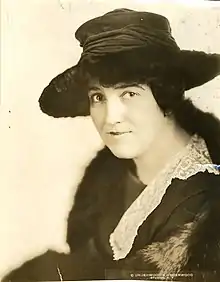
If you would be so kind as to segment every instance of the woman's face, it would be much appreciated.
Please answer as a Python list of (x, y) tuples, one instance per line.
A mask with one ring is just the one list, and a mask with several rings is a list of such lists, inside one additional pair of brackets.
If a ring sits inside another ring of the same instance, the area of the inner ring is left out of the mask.
[(113, 87), (103, 87), (97, 84), (91, 86), (88, 93), (90, 101), (90, 113), (95, 126), (105, 144), (112, 152), (116, 156), (120, 158), (135, 158), (143, 154), (149, 149), (151, 144), (158, 136), (160, 130), (164, 124), (165, 120), (164, 116), (156, 102), (150, 88), (146, 85), (133, 83), (135, 84), (118, 84)]

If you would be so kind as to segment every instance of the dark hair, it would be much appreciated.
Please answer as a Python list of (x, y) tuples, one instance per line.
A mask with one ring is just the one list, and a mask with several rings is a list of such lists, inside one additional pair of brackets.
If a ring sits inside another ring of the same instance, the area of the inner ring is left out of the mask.
[(93, 80), (97, 81), (104, 86), (112, 86), (118, 83), (125, 83), (130, 82), (145, 83), (149, 85), (156, 100), (161, 110), (165, 113), (169, 113), (178, 125), (186, 131), (189, 135), (197, 134), (205, 140), (212, 160), (216, 164), (220, 164), (220, 121), (212, 113), (206, 113), (195, 107), (190, 99), (185, 98), (184, 92), (185, 90), (183, 76), (179, 67), (176, 63), (175, 58), (176, 54), (168, 51), (160, 50), (148, 50), (147, 54), (144, 48), (135, 49), (106, 55), (98, 59), (94, 58), (88, 59), (80, 62), (79, 80), (84, 80), (83, 85), (89, 85)]

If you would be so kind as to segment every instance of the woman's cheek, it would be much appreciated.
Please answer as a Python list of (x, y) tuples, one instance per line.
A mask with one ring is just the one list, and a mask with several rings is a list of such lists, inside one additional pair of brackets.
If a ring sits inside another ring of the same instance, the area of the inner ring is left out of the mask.
[(100, 107), (92, 107), (90, 113), (91, 113), (91, 117), (94, 124), (99, 133), (101, 134), (102, 131), (104, 127), (105, 121), (105, 117), (104, 110)]

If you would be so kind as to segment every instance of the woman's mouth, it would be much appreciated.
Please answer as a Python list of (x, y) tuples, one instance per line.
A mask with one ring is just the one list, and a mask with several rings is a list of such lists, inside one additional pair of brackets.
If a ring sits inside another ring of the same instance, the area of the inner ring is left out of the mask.
[(122, 131), (124, 132), (120, 131), (121, 132), (114, 131), (110, 131), (112, 132), (107, 133), (113, 136), (119, 136), (124, 135), (132, 132), (130, 131)]

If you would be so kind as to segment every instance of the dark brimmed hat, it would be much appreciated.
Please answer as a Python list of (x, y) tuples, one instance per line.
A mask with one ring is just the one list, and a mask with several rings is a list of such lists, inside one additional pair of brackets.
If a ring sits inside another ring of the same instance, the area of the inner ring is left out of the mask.
[[(171, 34), (171, 30), (169, 22), (165, 17), (157, 14), (146, 12), (140, 12), (127, 9), (118, 9), (86, 22), (78, 28), (75, 34), (76, 38), (80, 42), (80, 46), (84, 48), (80, 59), (77, 65), (72, 67), (55, 77), (43, 91), (39, 100), (40, 107), (43, 112), (54, 117), (72, 117), (89, 115), (89, 104), (86, 89), (77, 83), (77, 74), (83, 61), (88, 60), (92, 61), (105, 55), (115, 53), (132, 50), (142, 47), (146, 49), (146, 54), (151, 50), (166, 50), (173, 55), (172, 60), (175, 60), (175, 64), (181, 71), (183, 78), (186, 90), (199, 86), (211, 80), (215, 77), (220, 74), (220, 54), (208, 54), (204, 52), (184, 50), (179, 48)], [(148, 63), (147, 59), (144, 58), (143, 63)]]

